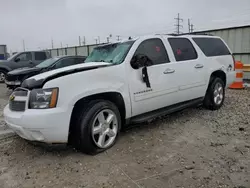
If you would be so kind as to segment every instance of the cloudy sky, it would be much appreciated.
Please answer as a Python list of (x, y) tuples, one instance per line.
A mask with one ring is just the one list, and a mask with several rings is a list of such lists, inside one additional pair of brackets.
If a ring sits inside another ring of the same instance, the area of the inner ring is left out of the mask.
[(124, 38), (131, 36), (135, 36), (154, 33), (173, 33), (175, 30), (175, 18), (178, 12), (183, 19), (183, 32), (187, 32), (187, 19), (190, 18), (195, 30), (200, 30), (242, 25), (250, 24), (250, 0), (176, 0), (0, 0), (0, 44), (7, 44), (10, 51), (19, 51), (23, 49), (23, 39), (27, 50), (35, 50), (47, 48), (51, 48), (51, 41), (53, 38), (54, 47), (66, 46), (78, 45), (78, 36), (86, 36), (86, 43), (95, 43), (95, 39), (98, 35), (103, 42), (109, 34), (113, 34), (113, 40), (118, 35)]

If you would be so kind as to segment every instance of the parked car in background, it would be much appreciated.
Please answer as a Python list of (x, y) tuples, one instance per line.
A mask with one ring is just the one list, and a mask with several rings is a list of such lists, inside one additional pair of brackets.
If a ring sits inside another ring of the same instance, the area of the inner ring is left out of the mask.
[(6, 84), (9, 89), (14, 89), (17, 87), (19, 87), (24, 80), (32, 76), (48, 71), (60, 68), (77, 64), (84, 63), (84, 62), (86, 58), (85, 56), (62, 56), (58, 57), (54, 57), (46, 60), (42, 62), (34, 67), (30, 68), (28, 67), (16, 69), (7, 73), (5, 81)]
[(236, 75), (233, 56), (225, 42), (220, 37), (201, 35), (185, 35), (181, 36), (163, 35), (151, 35), (117, 43), (113, 45), (109, 45), (95, 48), (83, 64), (76, 65), (46, 72), (27, 79), (14, 91), (9, 100), (9, 104), (4, 109), (5, 122), (20, 136), (28, 140), (49, 143), (67, 143), (84, 152), (91, 154), (95, 154), (108, 149), (116, 143), (120, 130), (128, 124), (140, 123), (157, 117), (175, 112), (191, 106), (203, 104), (207, 109), (214, 110), (220, 109), (224, 102), (226, 89), (235, 79)]
[(0, 60), (0, 83), (4, 83), (6, 75), (8, 72), (18, 68), (27, 67), (33, 67), (37, 65), (43, 61), (51, 57), (49, 53), (44, 51), (27, 51), (25, 52), (21, 52), (16, 54), (12, 56), (6, 60)]

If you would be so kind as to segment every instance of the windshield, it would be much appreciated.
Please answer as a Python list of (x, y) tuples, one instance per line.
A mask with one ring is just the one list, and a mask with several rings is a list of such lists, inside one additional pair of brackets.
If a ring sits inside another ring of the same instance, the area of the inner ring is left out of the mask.
[(90, 62), (108, 62), (114, 64), (118, 64), (122, 63), (126, 56), (134, 41), (127, 41), (129, 42), (120, 43), (116, 43), (108, 45), (97, 47), (95, 48), (85, 61), (85, 63)]
[(41, 68), (46, 68), (50, 66), (54, 63), (60, 58), (56, 57), (55, 58), (51, 58), (44, 61), (37, 65), (36, 67)]
[(14, 54), (7, 59), (8, 60), (10, 61), (12, 59), (19, 54), (17, 53)]

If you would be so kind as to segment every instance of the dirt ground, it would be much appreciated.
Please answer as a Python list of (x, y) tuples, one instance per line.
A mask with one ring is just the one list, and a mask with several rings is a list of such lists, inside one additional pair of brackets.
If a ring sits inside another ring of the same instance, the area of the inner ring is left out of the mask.
[[(144, 188), (193, 187), (191, 188), (202, 187), (214, 188), (218, 187), (245, 188), (250, 187), (250, 90), (228, 90), (227, 93), (224, 107), (218, 111), (210, 111), (206, 110), (201, 107), (188, 109), (165, 117), (159, 118), (149, 123), (142, 124), (138, 127), (133, 128), (122, 133), (119, 140), (115, 146), (106, 152), (94, 156), (90, 156), (79, 153), (70, 148), (63, 146), (43, 146), (31, 144), (17, 137), (0, 140), (0, 188), (7, 188), (13, 187), (18, 188), (41, 187), (62, 188), (98, 188), (100, 187), (111, 188), (115, 187), (120, 188), (130, 187), (131, 188)], [(0, 106), (2, 109), (6, 102), (8, 93), (1, 85), (0, 98)]]

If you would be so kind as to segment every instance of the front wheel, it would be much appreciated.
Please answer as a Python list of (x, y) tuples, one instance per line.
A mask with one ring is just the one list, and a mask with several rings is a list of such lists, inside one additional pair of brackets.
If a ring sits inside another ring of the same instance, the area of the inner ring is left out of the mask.
[(80, 129), (77, 136), (78, 144), (77, 142), (78, 147), (82, 152), (90, 154), (95, 154), (106, 150), (113, 146), (117, 140), (121, 127), (121, 119), (119, 111), (117, 107), (112, 102), (103, 100), (97, 100), (89, 103), (83, 111), (78, 122), (78, 126)]
[(222, 79), (217, 77), (212, 79), (208, 87), (206, 95), (204, 101), (204, 105), (207, 109), (214, 110), (218, 110), (223, 105), (225, 97), (225, 84), (222, 80)]

